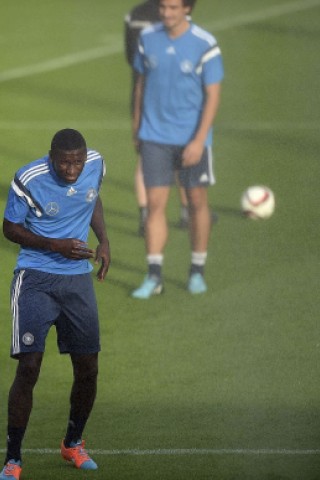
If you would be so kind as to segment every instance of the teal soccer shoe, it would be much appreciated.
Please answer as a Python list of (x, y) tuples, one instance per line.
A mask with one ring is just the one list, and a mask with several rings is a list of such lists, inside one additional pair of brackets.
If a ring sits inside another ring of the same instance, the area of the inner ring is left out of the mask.
[(198, 294), (205, 293), (207, 290), (207, 286), (203, 277), (200, 273), (194, 273), (190, 275), (188, 283), (188, 291), (192, 294)]
[(160, 278), (156, 276), (146, 276), (143, 282), (139, 288), (133, 291), (131, 295), (133, 298), (140, 299), (148, 299), (153, 295), (157, 295), (163, 292), (163, 286)]

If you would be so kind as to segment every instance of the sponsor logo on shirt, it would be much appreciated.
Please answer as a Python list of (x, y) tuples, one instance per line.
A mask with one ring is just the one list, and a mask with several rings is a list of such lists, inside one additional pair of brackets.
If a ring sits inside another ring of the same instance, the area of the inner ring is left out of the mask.
[(55, 202), (50, 202), (46, 205), (45, 210), (46, 214), (50, 216), (54, 216), (58, 214), (59, 210), (59, 205)]

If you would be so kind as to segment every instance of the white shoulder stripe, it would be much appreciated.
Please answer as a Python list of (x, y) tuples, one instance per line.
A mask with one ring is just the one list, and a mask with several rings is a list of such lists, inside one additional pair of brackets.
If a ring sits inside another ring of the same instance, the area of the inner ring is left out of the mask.
[(220, 47), (216, 46), (215, 47), (211, 49), (203, 55), (195, 71), (199, 75), (201, 74), (203, 67), (204, 64), (213, 58), (218, 56), (221, 55)]
[(100, 153), (94, 150), (88, 150), (87, 154), (87, 158), (86, 163), (88, 163), (92, 161), (98, 160), (102, 161), (102, 177), (104, 177), (106, 173), (106, 167), (105, 162), (103, 158)]
[(100, 153), (94, 150), (88, 150), (87, 155), (87, 159), (86, 161), (88, 162), (96, 160), (102, 160), (102, 157)]
[(202, 63), (205, 63), (211, 59), (219, 55), (221, 55), (221, 51), (219, 47), (217, 46), (207, 52), (202, 58)]
[(208, 32), (201, 28), (196, 25), (192, 25), (191, 32), (193, 34), (199, 38), (205, 41), (211, 46), (213, 46), (217, 44), (217, 42), (214, 36)]
[(34, 167), (33, 167), (25, 171), (19, 178), (19, 179), (24, 185), (28, 183), (30, 180), (36, 176), (47, 173), (49, 172), (49, 168), (47, 164), (45, 163)]

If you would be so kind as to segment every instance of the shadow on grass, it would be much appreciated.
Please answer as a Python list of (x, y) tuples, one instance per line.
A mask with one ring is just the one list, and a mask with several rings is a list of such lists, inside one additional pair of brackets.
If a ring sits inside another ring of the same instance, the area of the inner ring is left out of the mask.
[[(142, 264), (141, 266), (131, 265), (126, 262), (117, 259), (112, 260), (112, 268), (120, 272), (132, 273), (141, 275), (140, 282), (146, 274), (147, 270), (146, 264)], [(137, 283), (132, 283), (118, 278), (114, 278), (111, 273), (108, 278), (108, 282), (113, 285), (119, 287), (125, 291), (129, 296), (133, 289), (138, 287)], [(172, 277), (166, 275), (165, 282), (166, 284), (177, 287), (176, 288), (185, 290), (186, 286), (185, 282), (180, 281)]]

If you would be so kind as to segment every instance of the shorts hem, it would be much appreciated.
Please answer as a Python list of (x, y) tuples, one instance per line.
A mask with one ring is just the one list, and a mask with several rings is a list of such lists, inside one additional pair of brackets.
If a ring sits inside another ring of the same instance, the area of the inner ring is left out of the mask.
[(102, 350), (101, 349), (100, 347), (98, 348), (89, 350), (83, 351), (85, 350), (81, 350), (81, 351), (77, 349), (73, 350), (72, 349), (60, 351), (58, 352), (62, 355), (66, 355), (67, 354), (72, 355), (70, 354), (79, 355), (88, 355), (98, 353)]

